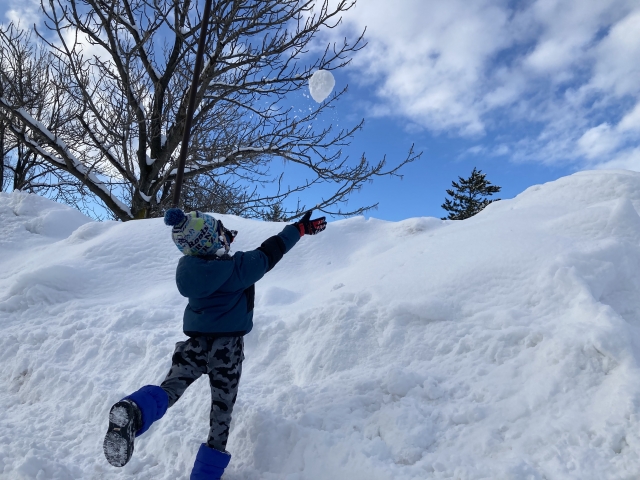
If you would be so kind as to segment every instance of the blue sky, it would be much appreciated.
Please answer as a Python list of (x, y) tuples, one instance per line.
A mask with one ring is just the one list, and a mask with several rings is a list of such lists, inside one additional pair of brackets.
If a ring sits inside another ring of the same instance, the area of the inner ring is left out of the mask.
[[(468, 176), (474, 166), (482, 170), (490, 181), (502, 187), (501, 198), (511, 198), (532, 185), (547, 182), (583, 169), (608, 168), (640, 170), (640, 0), (445, 0), (362, 0), (344, 18), (343, 25), (324, 36), (325, 41), (354, 35), (366, 27), (369, 45), (355, 56), (351, 65), (336, 74), (337, 89), (349, 84), (349, 93), (327, 120), (345, 126), (365, 117), (366, 125), (347, 151), (355, 158), (365, 151), (372, 162), (386, 153), (390, 161), (403, 157), (412, 143), (423, 153), (422, 159), (404, 169), (404, 179), (377, 180), (352, 198), (353, 205), (380, 202), (379, 208), (368, 215), (390, 221), (416, 216), (441, 216), (445, 190), (457, 176)], [(3, 19), (37, 20), (37, 2), (1, 0)]]

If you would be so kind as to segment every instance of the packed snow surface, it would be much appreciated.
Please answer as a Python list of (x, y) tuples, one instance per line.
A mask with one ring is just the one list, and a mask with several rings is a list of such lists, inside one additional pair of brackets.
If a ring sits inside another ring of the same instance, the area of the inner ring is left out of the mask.
[[(234, 455), (224, 480), (581, 479), (638, 479), (640, 466), (640, 174), (621, 171), (583, 172), (528, 190), (512, 200), (497, 201), (475, 217), (461, 222), (418, 217), (395, 223), (359, 217), (330, 223), (326, 231), (314, 237), (305, 236), (257, 286), (255, 329), (246, 338), (246, 357), (228, 450)], [(180, 256), (162, 219), (95, 223), (68, 208), (29, 194), (0, 194), (0, 477), (4, 479), (112, 479), (187, 480), (199, 444), (208, 438), (209, 388), (205, 377), (194, 384), (164, 418), (137, 440), (133, 460), (121, 470), (108, 465), (101, 448), (111, 405), (144, 384), (159, 384), (168, 369), (175, 342), (182, 340), (181, 317), (186, 301), (177, 293), (173, 272)], [(235, 249), (253, 249), (283, 226), (222, 215), (225, 226), (239, 231)]]
[(333, 75), (330, 71), (324, 70), (317, 70), (312, 76), (309, 81), (309, 88), (312, 98), (319, 103), (323, 102), (331, 93), (335, 85), (335, 80)]

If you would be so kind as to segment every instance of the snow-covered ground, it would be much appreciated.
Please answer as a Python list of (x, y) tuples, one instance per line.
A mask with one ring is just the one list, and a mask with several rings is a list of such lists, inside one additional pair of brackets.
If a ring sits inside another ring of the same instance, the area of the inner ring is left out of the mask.
[[(246, 358), (228, 451), (234, 455), (224, 480), (570, 479), (638, 479), (640, 468), (640, 174), (620, 171), (584, 172), (527, 190), (515, 199), (497, 202), (475, 217), (458, 223), (418, 217), (395, 223), (360, 217), (331, 223), (323, 234), (304, 238), (257, 286), (255, 330), (246, 337)], [(209, 394), (206, 377), (196, 382), (162, 420), (137, 441), (133, 459), (123, 470), (110, 467), (102, 456), (109, 405), (146, 383), (160, 383), (169, 366), (174, 343), (182, 339), (181, 317), (185, 302), (175, 289), (174, 268), (180, 255), (161, 220), (97, 223), (68, 208), (31, 195), (0, 193), (0, 475), (4, 479), (187, 479), (199, 444), (207, 439)], [(251, 250), (283, 226), (222, 215), (225, 225), (240, 232), (234, 247)]]

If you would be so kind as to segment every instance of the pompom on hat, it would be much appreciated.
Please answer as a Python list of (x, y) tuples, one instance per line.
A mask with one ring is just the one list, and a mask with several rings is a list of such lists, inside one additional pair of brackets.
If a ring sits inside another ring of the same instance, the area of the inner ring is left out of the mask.
[(172, 238), (178, 249), (185, 255), (209, 255), (214, 254), (223, 247), (226, 253), (229, 249), (229, 245), (219, 232), (223, 231), (222, 223), (210, 215), (197, 211), (190, 212), (186, 214), (180, 209), (176, 208), (171, 208), (165, 212), (164, 220), (165, 224), (172, 227)]

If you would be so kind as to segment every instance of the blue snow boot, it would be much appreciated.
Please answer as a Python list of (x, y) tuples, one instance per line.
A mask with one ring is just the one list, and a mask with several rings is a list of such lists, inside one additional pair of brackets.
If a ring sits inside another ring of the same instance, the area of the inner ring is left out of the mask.
[(130, 460), (134, 449), (134, 438), (145, 432), (154, 422), (162, 417), (168, 408), (168, 397), (166, 393), (160, 386), (147, 385), (113, 405), (109, 415), (109, 427), (103, 443), (103, 451), (108, 462), (113, 466), (122, 467)]
[(229, 453), (220, 451), (212, 448), (205, 444), (202, 443), (196, 457), (194, 466), (189, 480), (220, 480), (225, 469), (229, 464), (231, 457)]

